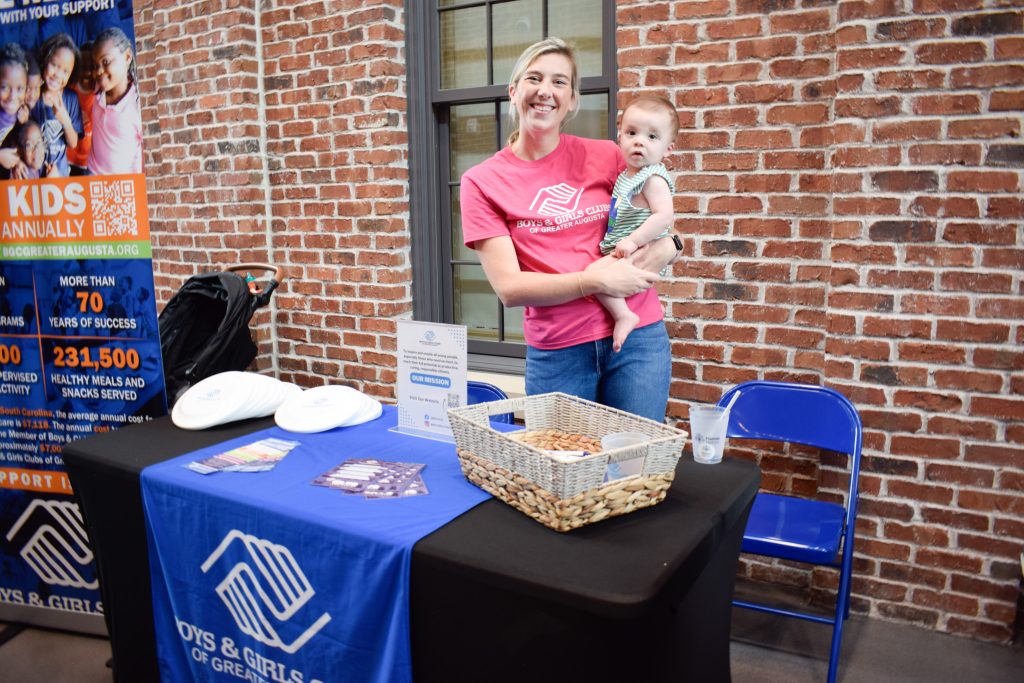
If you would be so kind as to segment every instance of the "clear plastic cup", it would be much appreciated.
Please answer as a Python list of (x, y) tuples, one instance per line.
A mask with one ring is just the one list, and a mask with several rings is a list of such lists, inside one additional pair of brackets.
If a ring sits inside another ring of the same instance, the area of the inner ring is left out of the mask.
[[(643, 443), (651, 438), (644, 434), (636, 432), (617, 432), (606, 435), (601, 438), (602, 450), (606, 451), (635, 445)], [(643, 470), (644, 457), (640, 456), (616, 463), (609, 463), (605, 475), (605, 481), (641, 474)]]
[(722, 460), (726, 438), (726, 434), (728, 422), (728, 413), (724, 407), (703, 405), (690, 407), (690, 426), (693, 449), (694, 460), (699, 463), (710, 464), (718, 463)]

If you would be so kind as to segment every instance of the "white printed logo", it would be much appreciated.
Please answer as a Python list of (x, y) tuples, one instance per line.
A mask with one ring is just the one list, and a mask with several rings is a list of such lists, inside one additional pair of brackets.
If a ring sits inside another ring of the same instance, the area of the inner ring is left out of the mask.
[(558, 216), (575, 210), (582, 195), (582, 189), (575, 188), (565, 183), (543, 188), (538, 192), (530, 206), (530, 210), (536, 210), (539, 214), (549, 216)]
[(206, 574), (218, 559), (225, 553), (235, 540), (239, 539), (247, 555), (230, 567), (226, 576), (216, 587), (216, 591), (230, 612), (240, 630), (260, 642), (291, 654), (297, 651), (332, 618), (325, 612), (291, 644), (284, 644), (275, 625), (282, 626), (298, 612), (315, 594), (304, 574), (287, 548), (232, 529), (200, 567)]
[(19, 533), (31, 535), (21, 548), (20, 555), (44, 582), (51, 585), (79, 588), (96, 589), (99, 582), (95, 579), (88, 581), (80, 569), (90, 569), (93, 558), (78, 505), (72, 502), (34, 499), (7, 534), (6, 538), (10, 543)]

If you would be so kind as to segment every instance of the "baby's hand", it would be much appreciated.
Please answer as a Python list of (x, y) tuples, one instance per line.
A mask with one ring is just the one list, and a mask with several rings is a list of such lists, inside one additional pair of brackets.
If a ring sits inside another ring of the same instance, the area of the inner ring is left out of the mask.
[(27, 179), (27, 166), (23, 162), (19, 161), (11, 171), (11, 178), (21, 180)]
[(615, 255), (620, 258), (626, 258), (636, 251), (639, 247), (634, 241), (626, 237), (618, 242), (615, 248)]
[(44, 163), (43, 172), (43, 177), (59, 177), (59, 171), (55, 161), (50, 163)]

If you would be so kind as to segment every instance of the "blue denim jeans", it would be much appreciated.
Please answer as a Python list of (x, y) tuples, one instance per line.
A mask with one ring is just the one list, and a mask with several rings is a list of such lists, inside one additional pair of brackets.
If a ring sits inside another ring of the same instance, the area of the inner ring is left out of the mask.
[(663, 423), (666, 411), (671, 371), (670, 345), (664, 321), (658, 322), (632, 330), (620, 353), (612, 352), (612, 337), (555, 350), (527, 349), (525, 387), (528, 395), (557, 391), (573, 395), (636, 414)]

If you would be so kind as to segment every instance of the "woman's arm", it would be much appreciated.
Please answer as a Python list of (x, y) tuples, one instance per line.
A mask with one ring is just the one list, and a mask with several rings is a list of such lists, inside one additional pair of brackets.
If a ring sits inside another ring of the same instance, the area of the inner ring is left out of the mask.
[(476, 241), (474, 245), (487, 278), (502, 304), (508, 307), (525, 306), (547, 306), (561, 304), (581, 297), (599, 293), (617, 297), (625, 297), (644, 291), (660, 279), (656, 271), (649, 271), (638, 267), (626, 260), (620, 260), (606, 268), (596, 271), (583, 271), (572, 273), (540, 273), (521, 270), (512, 240), (505, 235)]

